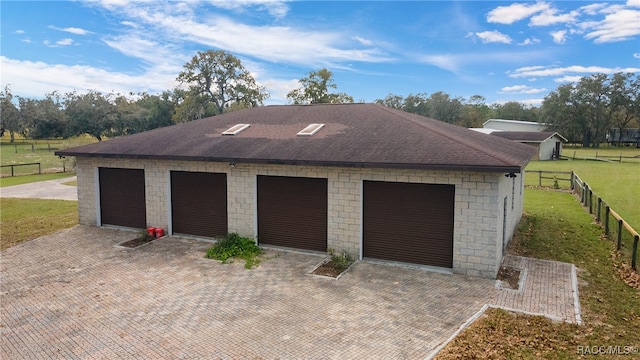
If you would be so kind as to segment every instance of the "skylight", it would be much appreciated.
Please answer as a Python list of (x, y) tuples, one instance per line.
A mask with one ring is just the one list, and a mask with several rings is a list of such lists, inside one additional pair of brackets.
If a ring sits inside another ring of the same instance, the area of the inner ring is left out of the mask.
[(250, 128), (250, 124), (236, 124), (222, 133), (222, 135), (235, 135), (248, 128), (249, 126)]
[(299, 136), (311, 136), (318, 132), (325, 124), (315, 124), (315, 123), (309, 125), (299, 132), (296, 134)]

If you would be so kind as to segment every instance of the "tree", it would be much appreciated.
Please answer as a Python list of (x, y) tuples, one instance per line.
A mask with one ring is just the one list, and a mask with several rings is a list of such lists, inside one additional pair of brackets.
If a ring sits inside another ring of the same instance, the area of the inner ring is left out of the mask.
[[(615, 73), (609, 81), (609, 105), (608, 110), (610, 121), (609, 127), (617, 129), (618, 138), (609, 140), (614, 143), (617, 140), (619, 146), (620, 145), (625, 129), (628, 129), (632, 123), (638, 119), (637, 109), (636, 108), (640, 94), (640, 76), (636, 77), (635, 82), (631, 73)], [(615, 132), (609, 131), (610, 135)]]
[(99, 92), (91, 90), (85, 94), (80, 94), (74, 91), (66, 94), (64, 102), (65, 106), (65, 112), (69, 120), (69, 124), (67, 136), (72, 136), (86, 133), (94, 137), (100, 142), (104, 136), (113, 134), (113, 129), (117, 115), (117, 109), (115, 105), (110, 102), (108, 98), (103, 95)]
[(22, 119), (25, 127), (28, 128), (28, 135), (25, 130), (25, 135), (33, 139), (42, 139), (64, 137), (67, 125), (67, 120), (63, 108), (60, 95), (56, 92), (45, 95), (45, 99), (37, 100), (28, 99), (26, 103), (21, 102), (21, 110), (23, 105), (32, 106), (31, 111), (25, 111), (24, 115), (32, 117)]
[(510, 101), (502, 104), (494, 104), (492, 107), (494, 117), (500, 119), (530, 121), (536, 122), (538, 118), (536, 111), (533, 107), (528, 106), (522, 103), (515, 101)]
[(354, 98), (344, 93), (329, 93), (329, 89), (337, 89), (337, 85), (333, 82), (333, 73), (325, 68), (318, 71), (313, 71), (309, 72), (307, 77), (297, 80), (301, 84), (300, 88), (292, 90), (287, 94), (287, 98), (295, 104), (338, 103), (354, 103)]
[(449, 94), (439, 91), (434, 93), (427, 99), (428, 117), (446, 122), (452, 124), (457, 122), (461, 114), (463, 106), (460, 98), (450, 98)]
[(20, 112), (13, 102), (13, 96), (8, 85), (0, 92), (0, 131), (3, 135), (5, 131), (9, 131), (11, 142), (15, 141), (15, 133), (20, 131)]
[[(221, 50), (209, 50), (204, 52), (198, 52), (189, 62), (184, 65), (184, 70), (177, 76), (177, 81), (188, 86), (190, 91), (184, 94), (191, 96), (206, 95), (206, 101), (214, 103), (218, 114), (222, 114), (228, 108), (235, 104), (240, 104), (244, 106), (253, 106), (262, 105), (264, 100), (270, 96), (264, 87), (258, 85), (249, 71), (245, 69), (240, 60), (228, 52)], [(204, 111), (195, 113), (204, 115)]]
[(139, 98), (135, 101), (122, 95), (115, 99), (115, 103), (117, 110), (117, 114), (113, 129), (113, 135), (125, 135), (132, 134), (170, 125), (172, 124), (173, 104), (170, 99), (170, 93), (165, 92), (159, 96), (145, 93), (138, 94)]
[(483, 122), (490, 118), (491, 110), (485, 103), (485, 98), (480, 95), (472, 95), (469, 99), (464, 105), (459, 119), (457, 123), (458, 125), (469, 128), (476, 127), (482, 127)]

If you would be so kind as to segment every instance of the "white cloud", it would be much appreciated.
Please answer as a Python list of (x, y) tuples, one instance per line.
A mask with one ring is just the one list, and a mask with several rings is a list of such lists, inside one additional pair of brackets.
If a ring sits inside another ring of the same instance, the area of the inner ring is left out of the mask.
[(356, 36), (352, 38), (357, 41), (361, 44), (367, 46), (371, 46), (373, 43), (373, 41), (359, 36)]
[(13, 92), (23, 97), (40, 98), (46, 94), (55, 91), (66, 93), (74, 90), (83, 91), (91, 89), (106, 93), (114, 92), (126, 94), (132, 92), (147, 91), (151, 93), (157, 93), (175, 87), (174, 76), (161, 76), (148, 72), (137, 75), (130, 75), (119, 72), (113, 72), (89, 66), (52, 64), (43, 62), (25, 61), (10, 59), (4, 56), (0, 56), (0, 67), (3, 84), (10, 84)]
[(15, 33), (18, 34), (25, 34), (25, 31), (23, 30), (16, 30)]
[(596, 4), (591, 4), (584, 6), (580, 7), (578, 10), (583, 12), (584, 14), (591, 15), (595, 15), (607, 5), (606, 3), (594, 3)]
[(558, 78), (553, 79), (554, 82), (559, 83), (575, 82), (579, 82), (580, 80), (583, 76), (579, 76), (575, 75), (577, 76), (565, 76)]
[(502, 43), (509, 44), (513, 41), (509, 36), (500, 32), (496, 30), (491, 31), (487, 31), (474, 33), (476, 36), (481, 39), (483, 43)]
[(627, 6), (632, 7), (639, 7), (640, 9), (640, 0), (628, 0), (627, 2)]
[(634, 53), (633, 56), (634, 58), (639, 59), (640, 59), (640, 53)]
[(640, 35), (640, 28), (639, 24), (640, 14), (640, 10), (627, 9), (623, 9), (618, 6), (613, 6), (601, 12), (608, 12), (604, 19), (596, 22), (592, 21), (581, 24), (581, 26), (586, 32), (585, 39), (594, 39), (594, 43), (604, 43), (628, 40), (636, 36)]
[(549, 9), (549, 4), (542, 2), (538, 2), (534, 4), (528, 4), (516, 3), (506, 6), (500, 6), (490, 11), (487, 15), (487, 22), (491, 23), (512, 24), (516, 22), (529, 17), (535, 14)]
[(561, 23), (564, 24), (571, 23), (575, 22), (580, 14), (576, 11), (564, 14), (557, 14), (558, 11), (555, 9), (548, 9), (540, 13), (531, 17), (530, 26), (546, 26), (553, 25)]
[(227, 0), (210, 0), (210, 3), (215, 6), (224, 9), (240, 11), (248, 7), (256, 7), (260, 10), (268, 12), (271, 15), (277, 18), (281, 18), (287, 15), (289, 11), (289, 7), (285, 1), (271, 0), (235, 0), (231, 1)]
[(49, 26), (49, 28), (57, 30), (74, 34), (79, 35), (83, 35), (92, 34), (93, 32), (80, 28), (72, 27), (63, 28), (59, 28), (54, 26)]
[(61, 46), (68, 46), (73, 44), (74, 42), (74, 40), (69, 38), (65, 38), (65, 39), (60, 40), (56, 42), (56, 45)]
[(499, 92), (497, 93), (506, 94), (534, 94), (543, 92), (548, 91), (546, 88), (535, 88), (524, 85), (516, 85), (512, 86), (506, 87), (501, 88)]
[(518, 102), (523, 104), (525, 105), (538, 107), (542, 105), (544, 101), (544, 99), (525, 99), (523, 100), (518, 100)]
[(136, 22), (126, 21), (121, 21), (120, 23), (123, 25), (133, 28), (138, 28), (138, 24), (134, 23)]
[(560, 31), (551, 32), (550, 35), (552, 36), (553, 40), (556, 44), (563, 44), (566, 42), (567, 32), (566, 30), (558, 30)]
[[(355, 48), (350, 40), (354, 37), (334, 30), (320, 31), (316, 30), (312, 31), (284, 26), (257, 26), (244, 24), (220, 15), (210, 15), (198, 20), (197, 11), (186, 6), (197, 6), (197, 3), (183, 3), (178, 10), (172, 1), (165, 6), (149, 6), (145, 3), (134, 2), (118, 10), (131, 21), (146, 29), (146, 32), (156, 37), (165, 38), (169, 41), (190, 41), (210, 48), (224, 49), (239, 56), (247, 56), (271, 62), (282, 62), (309, 66), (336, 67), (342, 61), (387, 62), (393, 60), (382, 51), (383, 50), (362, 44), (362, 48)], [(282, 2), (249, 1), (240, 4), (245, 5), (266, 4), (271, 5)], [(225, 2), (225, 6), (235, 7), (235, 5)], [(223, 2), (217, 5), (223, 6)]]
[(526, 39), (517, 45), (531, 45), (535, 44), (540, 43), (540, 40), (534, 37), (531, 37)]
[(59, 40), (52, 44), (49, 40), (44, 40), (43, 43), (45, 46), (50, 47), (55, 47), (68, 46), (73, 44), (74, 42), (74, 40), (69, 38), (64, 38), (66, 39)]
[(633, 73), (640, 72), (640, 68), (619, 68), (621, 67), (610, 68), (598, 66), (583, 66), (576, 65), (564, 67), (544, 66), (525, 67), (516, 69), (513, 73), (509, 73), (509, 76), (514, 78), (527, 77), (543, 77), (552, 76), (579, 75), (579, 77), (591, 74), (598, 73), (611, 74), (619, 72), (628, 72)]

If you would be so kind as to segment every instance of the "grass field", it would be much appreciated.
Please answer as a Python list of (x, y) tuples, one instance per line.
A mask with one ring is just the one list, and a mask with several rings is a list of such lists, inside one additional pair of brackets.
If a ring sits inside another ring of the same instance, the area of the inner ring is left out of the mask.
[[(74, 171), (73, 166), (73, 159), (62, 159), (54, 155), (55, 151), (96, 142), (96, 140), (88, 136), (82, 136), (61, 140), (27, 140), (16, 138), (15, 142), (11, 143), (8, 135), (6, 134), (0, 140), (0, 165), (11, 165), (33, 163), (41, 163), (41, 172), (46, 173), (68, 171)], [(28, 166), (20, 166), (14, 167), (14, 174), (18, 175), (33, 174), (38, 172), (38, 165), (30, 165)], [(0, 170), (0, 176), (6, 177), (11, 175), (11, 169), (3, 166)]]
[(76, 225), (78, 222), (77, 201), (72, 201), (58, 200), (24, 199), (2, 198), (0, 201), (0, 251), (20, 243), (26, 241), (50, 234), (62, 229)]
[[(617, 163), (583, 160), (560, 160), (558, 161), (534, 161), (527, 166), (526, 170), (573, 171), (581, 177), (598, 196), (602, 198), (636, 230), (640, 232), (640, 163)], [(525, 178), (525, 185), (538, 185), (538, 173), (526, 173)], [(558, 185), (567, 188), (571, 185), (569, 181), (559, 181)], [(552, 180), (544, 180), (542, 185), (551, 186), (553, 182)], [(558, 177), (569, 177), (569, 175), (558, 175)]]
[[(50, 173), (44, 174), (26, 175), (11, 177), (0, 177), (0, 187), (10, 186), (42, 181), (52, 180), (70, 177), (76, 175), (73, 173), (67, 172), (65, 173)], [(76, 182), (71, 182), (66, 185), (77, 186)]]
[[(622, 266), (612, 255), (614, 248), (612, 241), (601, 238), (602, 229), (593, 223), (591, 218), (581, 207), (580, 203), (570, 193), (533, 189), (525, 189), (525, 214), (519, 226), (518, 233), (509, 247), (509, 252), (524, 256), (574, 263), (578, 268), (579, 290), (584, 326), (565, 323), (557, 323), (543, 317), (515, 314), (501, 310), (490, 310), (451, 342), (436, 358), (441, 359), (571, 359), (593, 356), (580, 356), (579, 347), (605, 346), (620, 346), (620, 349), (640, 350), (640, 290), (627, 285), (617, 272), (623, 272)], [(606, 356), (607, 359), (625, 358), (630, 359), (633, 355)]]

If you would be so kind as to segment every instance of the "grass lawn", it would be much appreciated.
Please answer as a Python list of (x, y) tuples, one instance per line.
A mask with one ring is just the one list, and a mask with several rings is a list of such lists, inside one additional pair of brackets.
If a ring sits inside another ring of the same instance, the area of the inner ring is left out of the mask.
[[(29, 163), (41, 163), (41, 169), (43, 173), (58, 172), (62, 172), (64, 167), (68, 171), (72, 170), (73, 166), (73, 158), (68, 158), (62, 159), (55, 155), (54, 152), (60, 150), (96, 142), (97, 140), (88, 136), (80, 136), (68, 139), (44, 140), (28, 140), (17, 138), (14, 143), (10, 142), (9, 135), (5, 134), (0, 140), (0, 165), (24, 164)], [(24, 166), (14, 167), (14, 175), (21, 175), (37, 173), (39, 169), (37, 165)], [(11, 169), (3, 166), (0, 170), (0, 176), (11, 176)]]
[[(640, 284), (636, 278), (636, 289), (622, 281), (619, 272), (629, 274), (613, 256), (614, 245), (612, 241), (601, 238), (602, 230), (584, 210), (571, 193), (526, 188), (525, 193), (525, 212), (516, 236), (510, 245), (508, 252), (524, 256), (574, 263), (578, 267), (579, 291), (584, 325), (557, 323), (543, 317), (517, 314), (495, 309), (490, 310), (457, 337), (438, 355), (436, 359), (569, 359), (594, 356), (590, 355), (581, 356), (578, 349), (596, 346), (620, 346), (621, 351), (640, 350)], [(634, 355), (611, 356), (605, 357), (631, 359)]]
[(77, 201), (53, 200), (1, 198), (0, 201), (0, 250), (13, 246), (19, 243), (53, 233), (59, 230), (76, 225), (78, 222)]
[[(49, 173), (45, 174), (25, 175), (21, 176), (9, 177), (0, 178), (0, 187), (10, 186), (42, 181), (52, 180), (71, 177), (76, 175), (74, 173), (69, 172), (65, 173)], [(76, 181), (70, 181), (67, 185), (77, 186)]]
[[(574, 156), (578, 158), (601, 158), (612, 161), (619, 161), (615, 157), (623, 156), (622, 162), (631, 162), (640, 163), (640, 149), (633, 146), (629, 146), (617, 147), (604, 144), (598, 148), (586, 148), (579, 146), (577, 147), (564, 145), (562, 152), (562, 155), (566, 157), (573, 158)], [(636, 157), (635, 159), (631, 159), (628, 157)]]
[[(583, 160), (564, 160), (560, 161), (534, 161), (527, 166), (526, 170), (573, 171), (581, 177), (598, 196), (602, 198), (632, 226), (636, 231), (640, 231), (640, 185), (640, 162), (632, 163), (617, 163)], [(525, 185), (538, 185), (538, 174), (528, 172), (525, 177)], [(558, 185), (569, 188), (569, 182), (560, 181)], [(551, 186), (553, 180), (544, 180), (542, 185)], [(561, 177), (568, 177), (567, 174)]]

